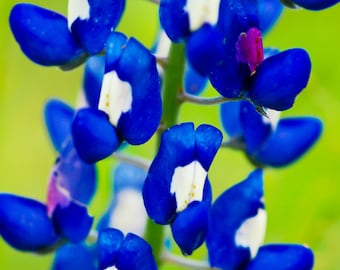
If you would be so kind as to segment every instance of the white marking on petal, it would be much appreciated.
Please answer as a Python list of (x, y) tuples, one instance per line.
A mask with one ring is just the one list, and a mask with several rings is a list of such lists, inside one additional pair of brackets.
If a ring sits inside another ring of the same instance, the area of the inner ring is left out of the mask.
[(267, 216), (265, 209), (259, 208), (256, 216), (250, 218), (244, 221), (237, 231), (235, 237), (235, 245), (251, 249), (250, 250), (251, 256), (253, 258), (256, 256), (258, 249), (263, 242), (265, 236)]
[(119, 79), (117, 74), (114, 70), (110, 72), (105, 74), (103, 78), (103, 81), (100, 96), (99, 102), (98, 109), (106, 112), (109, 116), (110, 122), (116, 127), (120, 118), (122, 114), (130, 110), (132, 103), (132, 92), (130, 84)]
[(277, 126), (280, 119), (280, 115), (281, 113), (282, 112), (271, 109), (265, 109), (265, 111), (268, 117), (262, 116), (263, 122), (266, 124), (270, 124), (273, 131), (274, 130), (275, 130)]
[(171, 41), (164, 31), (162, 30), (159, 35), (157, 44), (156, 49), (154, 53), (155, 56), (160, 58), (164, 58), (168, 57), (169, 52), (171, 44)]
[(112, 267), (108, 267), (103, 270), (119, 270), (114, 266), (110, 266)]
[(212, 25), (214, 25), (217, 23), (218, 19), (219, 12), (220, 0), (187, 0), (186, 6), (185, 6), (184, 10), (188, 13), (189, 19), (190, 31), (194, 31), (200, 28), (204, 23), (208, 23)]
[(110, 217), (109, 226), (119, 229), (125, 234), (129, 232), (135, 233), (140, 236), (143, 236), (146, 223), (147, 219), (147, 214), (144, 205), (142, 194), (136, 190), (132, 189), (125, 189), (120, 192), (116, 195), (115, 200), (117, 200), (117, 204), (112, 213)]
[(183, 167), (177, 167), (174, 172), (171, 183), (170, 192), (175, 195), (177, 204), (177, 212), (183, 211), (191, 202), (196, 201), (202, 201), (203, 197), (203, 191), (205, 180), (207, 176), (207, 172), (198, 161), (194, 161), (189, 164)]
[(89, 19), (90, 15), (90, 8), (89, 4), (87, 0), (69, 0), (68, 3), (68, 28), (71, 29), (71, 27), (74, 21), (78, 18), (83, 19), (81, 20)]

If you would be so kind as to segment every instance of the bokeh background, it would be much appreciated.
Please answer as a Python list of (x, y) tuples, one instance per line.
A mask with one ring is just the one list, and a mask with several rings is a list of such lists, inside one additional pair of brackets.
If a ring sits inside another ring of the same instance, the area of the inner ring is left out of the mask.
[[(315, 269), (324, 270), (340, 270), (340, 183), (340, 142), (339, 138), (340, 104), (340, 29), (340, 5), (321, 12), (314, 12), (302, 10), (285, 10), (280, 20), (275, 27), (264, 39), (264, 45), (281, 49), (296, 47), (305, 48), (310, 54), (313, 65), (312, 73), (309, 85), (297, 99), (294, 107), (282, 116), (311, 115), (321, 118), (324, 123), (324, 132), (319, 142), (310, 152), (297, 162), (290, 166), (279, 170), (269, 169), (265, 171), (265, 197), (268, 214), (268, 223), (265, 243), (305, 243), (315, 251)], [(63, 72), (56, 68), (45, 68), (32, 63), (23, 55), (10, 32), (8, 21), (10, 9), (17, 1), (7, 0), (0, 3), (0, 192), (14, 193), (44, 201), (49, 171), (56, 155), (50, 143), (44, 126), (42, 113), (44, 104), (50, 97), (58, 97), (73, 105), (81, 87), (82, 67), (70, 72)], [(135, 36), (147, 46), (151, 47), (158, 28), (157, 15), (157, 7), (146, 0), (128, 0), (125, 14), (118, 28), (130, 36)], [(246, 161), (243, 154), (222, 148), (218, 153), (210, 172), (210, 178), (213, 184), (215, 197), (225, 189), (244, 178), (254, 168)], [(15, 251), (0, 239), (0, 269), (48, 269), (53, 255), (43, 256)], [(89, 210), (97, 219), (107, 206), (107, 200), (110, 194), (110, 173), (112, 160), (99, 163), (99, 174), (98, 191)], [(183, 105), (180, 117), (181, 121), (193, 121), (198, 124), (209, 123), (220, 126), (217, 106), (199, 107), (195, 105)], [(151, 160), (154, 152), (154, 139), (145, 146), (133, 147), (128, 150)], [(50, 1), (34, 0), (34, 3), (59, 11), (66, 14), (67, 1)], [(210, 88), (204, 95), (217, 95)], [(176, 269), (171, 264), (166, 269)], [(201, 249), (198, 254), (204, 253)]]

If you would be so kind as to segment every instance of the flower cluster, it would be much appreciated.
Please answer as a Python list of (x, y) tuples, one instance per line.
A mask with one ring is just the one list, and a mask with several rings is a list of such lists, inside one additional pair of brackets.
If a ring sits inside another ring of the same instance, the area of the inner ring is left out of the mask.
[[(68, 17), (33, 4), (21, 3), (14, 6), (10, 15), (10, 26), (14, 36), (24, 54), (35, 63), (45, 66), (57, 66), (64, 70), (71, 70), (84, 64), (82, 93), (85, 99), (74, 108), (60, 100), (50, 99), (45, 106), (45, 123), (57, 156), (49, 177), (45, 203), (12, 194), (0, 193), (0, 235), (11, 246), (22, 251), (43, 253), (56, 252), (51, 269), (127, 269), (158, 269), (167, 260), (183, 266), (220, 269), (263, 269), (296, 270), (313, 268), (314, 256), (310, 248), (299, 244), (263, 244), (267, 219), (264, 200), (264, 170), (268, 167), (277, 168), (287, 166), (300, 158), (315, 144), (322, 132), (322, 122), (314, 117), (294, 117), (279, 119), (280, 112), (291, 108), (300, 92), (307, 86), (311, 71), (311, 61), (307, 51), (301, 48), (293, 48), (282, 51), (264, 48), (262, 35), (271, 30), (285, 7), (300, 7), (312, 10), (321, 10), (336, 4), (338, 0), (200, 0), (166, 0), (154, 1), (158, 6), (161, 28), (153, 48), (146, 48), (139, 40), (114, 30), (124, 14), (125, 0), (68, 0)], [(208, 174), (217, 153), (227, 147), (243, 151), (255, 169), (244, 180), (218, 195), (213, 195), (215, 179), (209, 179)], [(112, 157), (120, 162), (114, 168), (111, 197), (106, 212), (100, 217), (91, 217), (87, 211), (92, 198), (96, 194), (97, 170), (96, 162)], [(210, 123), (196, 125), (192, 122), (180, 123), (177, 118), (183, 102), (220, 105), (221, 130)], [(153, 136), (157, 138), (157, 150), (152, 162), (126, 154), (128, 148), (147, 143)], [(189, 256), (205, 243), (207, 249), (207, 259), (197, 262), (176, 255), (168, 241), (176, 243), (183, 256)], [(217, 98), (204, 98), (200, 96), (209, 81), (216, 91)], [(168, 224), (171, 230), (166, 234), (164, 229)], [(224, 131), (229, 139), (224, 139)]]

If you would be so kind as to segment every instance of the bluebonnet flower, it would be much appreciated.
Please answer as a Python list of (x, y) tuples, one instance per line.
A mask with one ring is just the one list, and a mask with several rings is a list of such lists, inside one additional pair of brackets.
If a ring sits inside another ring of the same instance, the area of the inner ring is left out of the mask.
[[(100, 160), (110, 155), (118, 148), (122, 141), (135, 145), (144, 143), (150, 139), (157, 129), (160, 122), (162, 111), (159, 76), (157, 72), (155, 59), (146, 48), (133, 38), (128, 39), (125, 35), (118, 33), (112, 33), (108, 39), (106, 45), (105, 73), (102, 82), (102, 86), (98, 103), (98, 108), (89, 108), (81, 109), (77, 112), (72, 125), (72, 133), (75, 146), (82, 159), (90, 163)], [(97, 87), (95, 83), (94, 91), (96, 92)]]
[(208, 226), (209, 220), (209, 212), (212, 194), (210, 184), (207, 176), (207, 172), (220, 145), (222, 138), (220, 131), (213, 127), (208, 125), (201, 125), (195, 130), (192, 123), (184, 123), (170, 128), (163, 133), (159, 150), (148, 172), (143, 189), (143, 195), (145, 207), (150, 218), (158, 224), (171, 224), (172, 233), (176, 242), (180, 247), (183, 253), (190, 254), (203, 243)]
[(282, 0), (282, 3), (289, 7), (302, 7), (306, 9), (313, 10), (320, 10), (328, 8), (338, 3), (340, 1), (338, 0)]
[[(248, 100), (257, 106), (262, 106), (278, 110), (286, 110), (292, 106), (297, 95), (305, 88), (309, 78), (311, 66), (308, 54), (302, 49), (290, 49), (272, 56), (264, 60), (263, 53), (262, 36), (260, 27), (259, 6), (258, 1), (241, 0), (232, 2), (223, 0), (219, 1), (202, 1), (197, 6), (195, 1), (179, 1), (163, 0), (160, 6), (160, 17), (162, 25), (169, 36), (174, 41), (180, 41), (187, 38), (187, 52), (188, 58), (193, 67), (202, 75), (208, 75), (211, 83), (220, 94), (228, 98), (242, 98)], [(270, 28), (272, 19), (271, 21), (262, 23)], [(280, 12), (272, 16), (275, 21)], [(263, 5), (261, 15), (265, 14)]]
[(320, 136), (322, 129), (322, 124), (320, 120), (314, 117), (294, 117), (279, 119), (279, 112), (272, 110), (265, 110), (267, 116), (260, 115), (249, 103), (243, 101), (241, 102), (226, 103), (221, 105), (221, 120), (225, 130), (234, 142), (240, 145), (244, 145), (244, 149), (249, 159), (256, 165), (261, 167), (266, 166), (278, 167), (285, 166), (293, 162), (299, 158), (311, 148), (316, 142)]
[[(20, 3), (14, 6), (10, 15), (10, 25), (13, 33), (23, 52), (35, 63), (47, 66), (55, 65), (62, 66), (67, 69), (78, 65), (84, 61), (88, 55), (92, 55), (97, 54), (104, 49), (104, 45), (109, 35), (117, 25), (122, 15), (125, 4), (124, 0), (78, 1), (68, 0), (68, 18), (53, 11), (32, 4)], [(105, 11), (110, 10), (110, 12)]]
[(208, 233), (206, 242), (211, 266), (225, 270), (234, 269), (255, 269), (308, 270), (312, 268), (313, 264), (313, 255), (310, 249), (301, 245), (279, 244), (261, 246), (264, 238), (266, 225), (266, 212), (264, 208), (263, 193), (263, 171), (259, 169), (253, 172), (243, 181), (235, 185), (220, 195), (213, 204), (211, 211), (211, 225)]

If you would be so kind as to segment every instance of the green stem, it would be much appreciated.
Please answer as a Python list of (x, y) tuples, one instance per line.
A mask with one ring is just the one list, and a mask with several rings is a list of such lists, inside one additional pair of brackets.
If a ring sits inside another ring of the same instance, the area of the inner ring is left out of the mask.
[[(177, 122), (179, 110), (181, 103), (178, 98), (178, 94), (183, 88), (183, 83), (185, 64), (185, 48), (184, 44), (178, 44), (172, 43), (167, 64), (164, 73), (162, 94), (163, 92), (163, 111), (162, 122), (157, 134), (157, 149), (159, 145), (163, 131), (176, 124)], [(155, 258), (159, 267), (161, 264), (161, 258), (164, 236), (164, 225), (159, 225), (148, 219), (145, 232), (145, 238), (152, 247)]]

